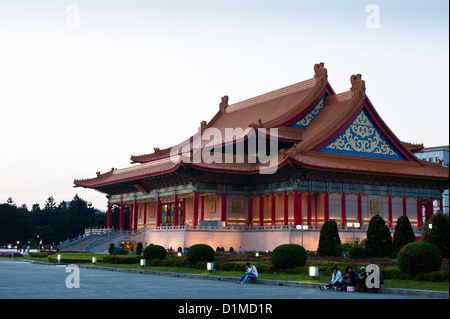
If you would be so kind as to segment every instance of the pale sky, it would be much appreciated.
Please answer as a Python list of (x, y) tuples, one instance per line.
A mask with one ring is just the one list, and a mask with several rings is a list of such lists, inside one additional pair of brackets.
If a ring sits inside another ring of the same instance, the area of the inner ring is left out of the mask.
[[(130, 166), (130, 156), (153, 152), (154, 147), (166, 148), (178, 143), (195, 133), (202, 120), (209, 121), (219, 109), (220, 97), (228, 94), (230, 104), (314, 77), (313, 64), (324, 61), (329, 81), (336, 93), (350, 90), (350, 75), (360, 73), (366, 84), (366, 93), (383, 119), (400, 140), (415, 143), (423, 143), (428, 147), (449, 144), (449, 7), (447, 0), (417, 1), (375, 1), (225, 0), (89, 1), (85, 0), (49, 1), (0, 0), (0, 203), (4, 203), (10, 195), (18, 205), (43, 204), (50, 195), (58, 202), (72, 199), (76, 193), (103, 211), (106, 206), (106, 196), (90, 189), (73, 188), (73, 179), (95, 177), (95, 172)], [(373, 11), (365, 12), (368, 4), (375, 4), (379, 10), (379, 24), (370, 29)]]

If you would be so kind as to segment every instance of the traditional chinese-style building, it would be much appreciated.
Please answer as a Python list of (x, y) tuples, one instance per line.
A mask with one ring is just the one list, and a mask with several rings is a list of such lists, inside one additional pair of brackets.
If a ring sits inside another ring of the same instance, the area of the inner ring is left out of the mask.
[(418, 159), (413, 153), (414, 145), (400, 141), (383, 121), (365, 93), (365, 83), (359, 74), (351, 76), (351, 87), (349, 91), (336, 94), (327, 79), (327, 70), (322, 63), (314, 65), (314, 77), (305, 81), (230, 105), (227, 96), (223, 97), (216, 115), (208, 122), (201, 122), (199, 132), (179, 145), (165, 149), (155, 148), (153, 153), (130, 157), (135, 164), (129, 168), (113, 169), (89, 179), (75, 179), (74, 184), (78, 187), (91, 188), (108, 195), (107, 226), (111, 226), (111, 205), (121, 205), (120, 229), (124, 224), (124, 207), (129, 205), (131, 213), (128, 239), (134, 243), (158, 244), (168, 248), (187, 247), (198, 243), (244, 251), (271, 250), (280, 244), (291, 243), (302, 244), (307, 250), (317, 250), (320, 227), (327, 219), (334, 219), (339, 225), (341, 241), (359, 241), (365, 237), (369, 220), (376, 214), (381, 215), (393, 231), (398, 217), (404, 215), (408, 216), (418, 236), (423, 223), (433, 214), (433, 200), (442, 202), (442, 194), (449, 186), (449, 169), (439, 164)]

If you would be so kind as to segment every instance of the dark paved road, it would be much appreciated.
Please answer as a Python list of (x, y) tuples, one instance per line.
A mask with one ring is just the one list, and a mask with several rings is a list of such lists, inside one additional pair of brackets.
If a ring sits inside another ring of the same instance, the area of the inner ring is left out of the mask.
[(233, 282), (224, 281), (162, 276), (145, 274), (120, 272), (91, 269), (79, 268), (79, 288), (73, 288), (69, 289), (66, 285), (66, 281), (70, 284), (77, 283), (73, 280), (74, 272), (66, 272), (66, 265), (44, 265), (25, 262), (0, 259), (0, 274), (1, 278), (0, 293), (0, 299), (119, 299), (242, 299), (359, 299), (413, 299), (419, 297), (409, 296), (400, 296), (381, 294), (371, 294), (324, 291), (314, 288), (305, 288), (254, 284), (238, 285)]

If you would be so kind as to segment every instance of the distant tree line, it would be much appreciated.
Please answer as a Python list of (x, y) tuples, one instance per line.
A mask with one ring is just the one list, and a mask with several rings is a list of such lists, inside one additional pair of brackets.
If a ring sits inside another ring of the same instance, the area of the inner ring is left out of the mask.
[(39, 245), (56, 245), (69, 238), (73, 238), (84, 233), (85, 227), (106, 227), (106, 214), (93, 207), (91, 203), (87, 203), (76, 194), (71, 202), (66, 202), (63, 201), (57, 204), (52, 196), (47, 199), (43, 208), (38, 204), (32, 205), (31, 210), (24, 204), (20, 206), (16, 205), (11, 197), (7, 199), (6, 203), (0, 205), (0, 246), (11, 244), (16, 245), (19, 241), (19, 246), (26, 245), (34, 246)]

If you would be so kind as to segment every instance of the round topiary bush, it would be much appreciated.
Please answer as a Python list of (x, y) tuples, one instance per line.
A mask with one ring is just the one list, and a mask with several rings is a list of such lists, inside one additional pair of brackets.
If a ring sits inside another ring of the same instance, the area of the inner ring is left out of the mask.
[(273, 266), (279, 269), (284, 269), (288, 268), (301, 267), (305, 266), (307, 257), (306, 250), (302, 246), (294, 244), (286, 244), (276, 247), (273, 251), (271, 257), (271, 262)]
[(203, 244), (197, 244), (190, 247), (189, 248), (186, 254), (186, 258), (189, 263), (191, 264), (195, 264), (200, 261), (208, 262), (212, 262), (214, 260), (215, 254), (214, 250), (209, 245)]
[(166, 250), (164, 247), (157, 245), (150, 245), (146, 247), (143, 252), (143, 258), (147, 260), (155, 259), (159, 259), (160, 260), (165, 259), (166, 255)]
[(442, 256), (440, 250), (434, 245), (429, 243), (423, 242), (416, 242), (405, 245), (401, 250), (400, 249), (397, 259), (398, 266), (401, 271), (411, 276), (415, 276), (419, 272), (425, 273), (439, 270), (441, 266), (442, 262)]

